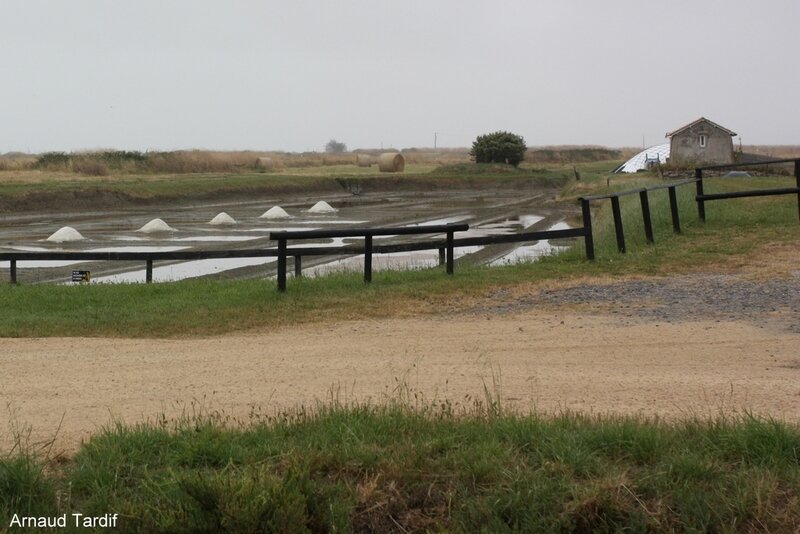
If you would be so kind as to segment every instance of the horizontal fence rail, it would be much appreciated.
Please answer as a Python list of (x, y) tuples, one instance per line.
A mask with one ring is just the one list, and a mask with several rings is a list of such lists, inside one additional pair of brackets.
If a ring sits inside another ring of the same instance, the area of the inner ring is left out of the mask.
[[(796, 194), (798, 202), (798, 215), (800, 219), (800, 159), (777, 159), (762, 162), (742, 163), (714, 165), (699, 167), (695, 169), (695, 178), (697, 185), (695, 198), (697, 205), (699, 219), (706, 222), (705, 201), (752, 197)], [(794, 163), (794, 175), (796, 182), (796, 188), (781, 188), (765, 189), (709, 194), (704, 191), (704, 171), (713, 170), (720, 170), (778, 164)]]
[[(278, 259), (278, 288), (284, 292), (286, 287), (286, 261), (288, 256), (293, 256), (295, 277), (301, 275), (302, 256), (338, 256), (365, 255), (365, 282), (371, 282), (371, 255), (433, 250), (439, 250), (439, 265), (446, 265), (448, 274), (453, 274), (454, 249), (460, 247), (532, 242), (547, 239), (557, 239), (583, 237), (587, 239), (587, 258), (592, 259), (594, 254), (589, 255), (590, 233), (585, 227), (562, 230), (550, 230), (480, 237), (454, 238), (455, 232), (469, 230), (468, 224), (451, 224), (411, 227), (314, 230), (291, 232), (272, 232), (270, 238), (279, 242), (277, 248), (198, 251), (143, 252), (0, 252), (0, 261), (10, 261), (10, 282), (17, 283), (17, 261), (49, 261), (66, 260), (89, 261), (146, 261), (145, 282), (152, 283), (153, 265), (155, 261), (218, 259), (231, 258), (274, 257)], [(364, 244), (350, 244), (339, 247), (288, 246), (288, 240), (321, 239), (331, 237), (364, 237)], [(420, 242), (373, 244), (371, 236), (384, 236), (439, 234), (446, 233), (446, 238)]]

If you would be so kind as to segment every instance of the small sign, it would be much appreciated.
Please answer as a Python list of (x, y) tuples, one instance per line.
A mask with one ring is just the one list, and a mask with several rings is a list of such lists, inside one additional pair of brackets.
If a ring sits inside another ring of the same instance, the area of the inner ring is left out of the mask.
[(79, 283), (90, 283), (91, 275), (90, 271), (78, 270), (72, 270), (72, 282)]

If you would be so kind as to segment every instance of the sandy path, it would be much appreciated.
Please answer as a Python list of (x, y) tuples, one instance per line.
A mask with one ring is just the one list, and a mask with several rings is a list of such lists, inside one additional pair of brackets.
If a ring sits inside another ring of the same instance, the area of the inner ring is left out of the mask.
[(513, 314), (347, 322), (295, 327), (277, 332), (227, 336), (198, 340), (4, 339), (0, 347), (0, 446), (6, 449), (12, 436), (6, 430), (13, 421), (33, 426), (33, 442), (51, 438), (64, 417), (56, 448), (68, 450), (113, 418), (136, 422), (162, 414), (172, 418), (195, 402), (246, 420), (253, 404), (263, 412), (328, 399), (333, 388), (345, 399), (381, 398), (392, 393), (399, 381), (429, 398), (446, 398), (456, 403), (471, 404), (465, 395), (483, 399), (483, 384), (492, 388), (493, 378), (500, 377), (500, 397), (517, 407), (556, 410), (562, 408), (594, 412), (637, 413), (675, 416), (747, 409), (795, 421), (800, 417), (800, 336), (785, 330), (765, 328), (741, 321), (643, 322), (632, 324), (610, 315), (582, 315), (543, 311)]

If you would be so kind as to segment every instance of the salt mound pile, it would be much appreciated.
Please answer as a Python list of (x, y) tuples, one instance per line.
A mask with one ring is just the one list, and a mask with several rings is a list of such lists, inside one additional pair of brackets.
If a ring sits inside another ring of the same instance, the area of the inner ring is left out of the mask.
[(138, 232), (148, 233), (167, 232), (172, 232), (176, 230), (171, 227), (165, 222), (161, 218), (157, 218), (152, 220), (139, 229)]
[(260, 218), (273, 219), (281, 219), (290, 217), (288, 213), (284, 209), (279, 206), (274, 206), (260, 216)]
[(209, 223), (213, 225), (229, 225), (236, 224), (235, 220), (225, 212), (221, 212), (212, 219)]
[(318, 201), (313, 207), (308, 210), (309, 213), (334, 213), (339, 210), (334, 208), (324, 201)]
[(57, 242), (57, 243), (66, 242), (78, 241), (86, 239), (78, 231), (71, 227), (67, 226), (61, 228), (46, 239), (46, 241)]

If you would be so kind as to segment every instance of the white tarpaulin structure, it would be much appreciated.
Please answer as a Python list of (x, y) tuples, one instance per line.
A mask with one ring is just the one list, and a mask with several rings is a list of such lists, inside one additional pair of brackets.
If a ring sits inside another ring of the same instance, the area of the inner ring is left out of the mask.
[(670, 143), (668, 142), (663, 144), (650, 147), (635, 155), (619, 167), (613, 171), (616, 173), (634, 173), (639, 171), (648, 169), (650, 165), (655, 164), (657, 160), (662, 164), (666, 163), (670, 153)]

